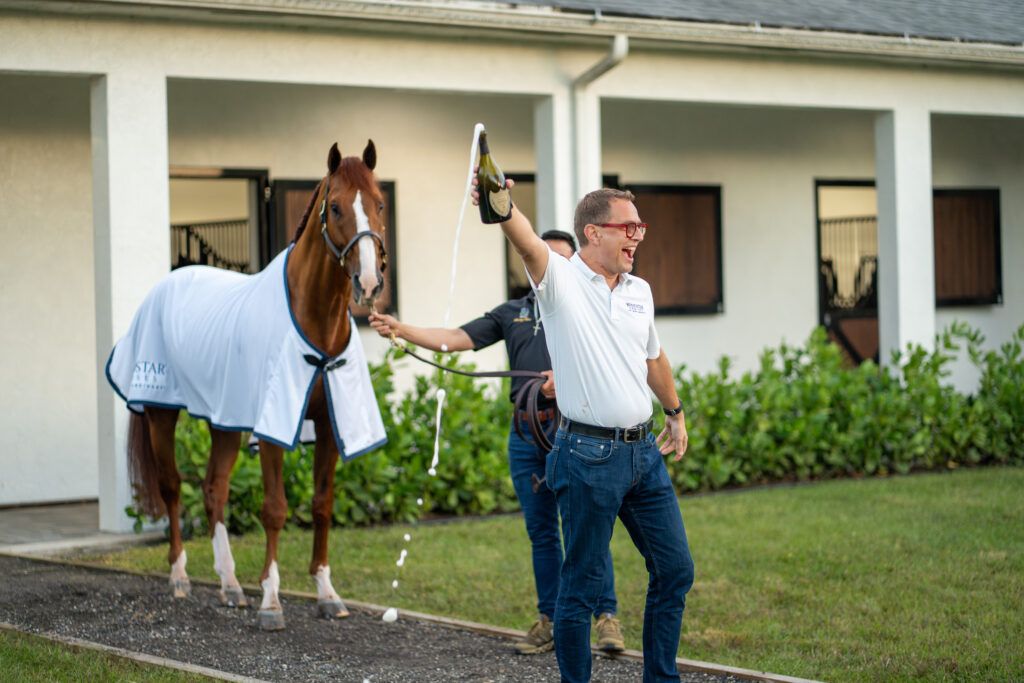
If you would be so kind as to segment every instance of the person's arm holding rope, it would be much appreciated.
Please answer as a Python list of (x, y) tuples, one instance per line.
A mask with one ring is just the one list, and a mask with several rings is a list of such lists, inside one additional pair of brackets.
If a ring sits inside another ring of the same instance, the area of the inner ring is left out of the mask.
[(409, 342), (417, 346), (436, 351), (456, 352), (474, 349), (473, 341), (462, 328), (424, 328), (402, 323), (393, 316), (373, 312), (370, 316), (369, 321), (371, 326), (381, 337), (390, 338), (392, 334), (396, 337)]

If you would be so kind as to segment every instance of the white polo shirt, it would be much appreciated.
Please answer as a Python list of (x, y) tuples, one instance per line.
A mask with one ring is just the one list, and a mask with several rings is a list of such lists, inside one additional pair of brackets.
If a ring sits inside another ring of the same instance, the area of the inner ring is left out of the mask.
[(558, 408), (569, 420), (605, 427), (630, 427), (646, 421), (652, 415), (652, 401), (647, 382), (647, 361), (658, 358), (661, 349), (654, 323), (654, 306), (650, 286), (643, 279), (624, 273), (613, 291), (609, 289), (604, 278), (590, 269), (577, 253), (568, 260), (549, 250), (548, 267), (540, 283), (534, 284), (554, 373)]

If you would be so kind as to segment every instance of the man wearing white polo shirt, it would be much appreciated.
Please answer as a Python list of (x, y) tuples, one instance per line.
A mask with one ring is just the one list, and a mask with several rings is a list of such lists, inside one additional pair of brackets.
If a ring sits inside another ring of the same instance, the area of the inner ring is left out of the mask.
[[(675, 662), (686, 595), (694, 580), (693, 565), (678, 504), (662, 455), (676, 451), (675, 461), (681, 458), (687, 447), (685, 420), (675, 388), (670, 364), (660, 345), (654, 324), (654, 309), (650, 286), (631, 274), (635, 252), (646, 231), (629, 192), (602, 188), (583, 197), (576, 209), (574, 229), (581, 248), (570, 260), (555, 257), (517, 208), (501, 227), (525, 263), (536, 292), (554, 373), (558, 406), (564, 417), (546, 464), (546, 480), (559, 504), (565, 547), (555, 619), (555, 648), (563, 682), (574, 683), (591, 679), (590, 616), (604, 584), (604, 557), (618, 515), (645, 560), (650, 575), (643, 630), (644, 682), (680, 680)], [(659, 399), (666, 416), (663, 432), (654, 438), (649, 390)]]

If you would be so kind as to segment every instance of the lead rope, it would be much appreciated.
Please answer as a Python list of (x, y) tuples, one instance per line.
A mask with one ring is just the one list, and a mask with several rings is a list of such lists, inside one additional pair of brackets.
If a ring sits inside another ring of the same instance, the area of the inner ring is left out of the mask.
[[(457, 260), (463, 223), (471, 192), (480, 134), (484, 129), (483, 123), (477, 123), (474, 127), (469, 157), (469, 162), (463, 198), (459, 212), (453, 244), (449, 294), (442, 325), (443, 329), (448, 327), (454, 298), (457, 270)], [(437, 476), (441, 438), (441, 427), (446, 390), (440, 386), (435, 394), (436, 400), (435, 435), (432, 461), (427, 473), (432, 477)], [(397, 593), (399, 585), (398, 576), (408, 557), (408, 549), (403, 546), (396, 564), (396, 573), (391, 585), (393, 594)], [(384, 622), (395, 622), (399, 616), (396, 607), (389, 607), (382, 616)], [(398, 343), (393, 331), (389, 338), (392, 346), (406, 352), (411, 353), (404, 345)], [(407, 533), (402, 537), (407, 545), (411, 540), (411, 535)], [(422, 508), (424, 501), (422, 496), (417, 499), (417, 505)], [(447, 347), (443, 345), (442, 352), (448, 352)], [(438, 384), (444, 375), (439, 373)]]

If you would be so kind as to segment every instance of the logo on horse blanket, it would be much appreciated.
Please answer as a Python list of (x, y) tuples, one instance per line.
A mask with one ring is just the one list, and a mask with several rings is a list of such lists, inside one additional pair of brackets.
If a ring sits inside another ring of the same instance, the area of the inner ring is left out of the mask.
[(316, 381), (323, 381), (337, 447), (346, 461), (384, 444), (387, 440), (355, 321), (347, 348), (338, 356), (330, 359), (305, 337), (290, 311), (286, 269), (290, 246), (257, 275), (247, 275), (204, 266), (191, 266), (175, 270), (154, 287), (136, 313), (127, 334), (116, 343), (107, 364), (107, 379), (131, 410), (139, 412), (146, 406), (181, 408), (223, 430), (252, 431), (253, 435), (290, 449), (299, 442), (309, 397)]
[(143, 360), (136, 363), (132, 378), (131, 387), (138, 389), (163, 390), (166, 386), (167, 367), (165, 363), (152, 361), (147, 361)]

